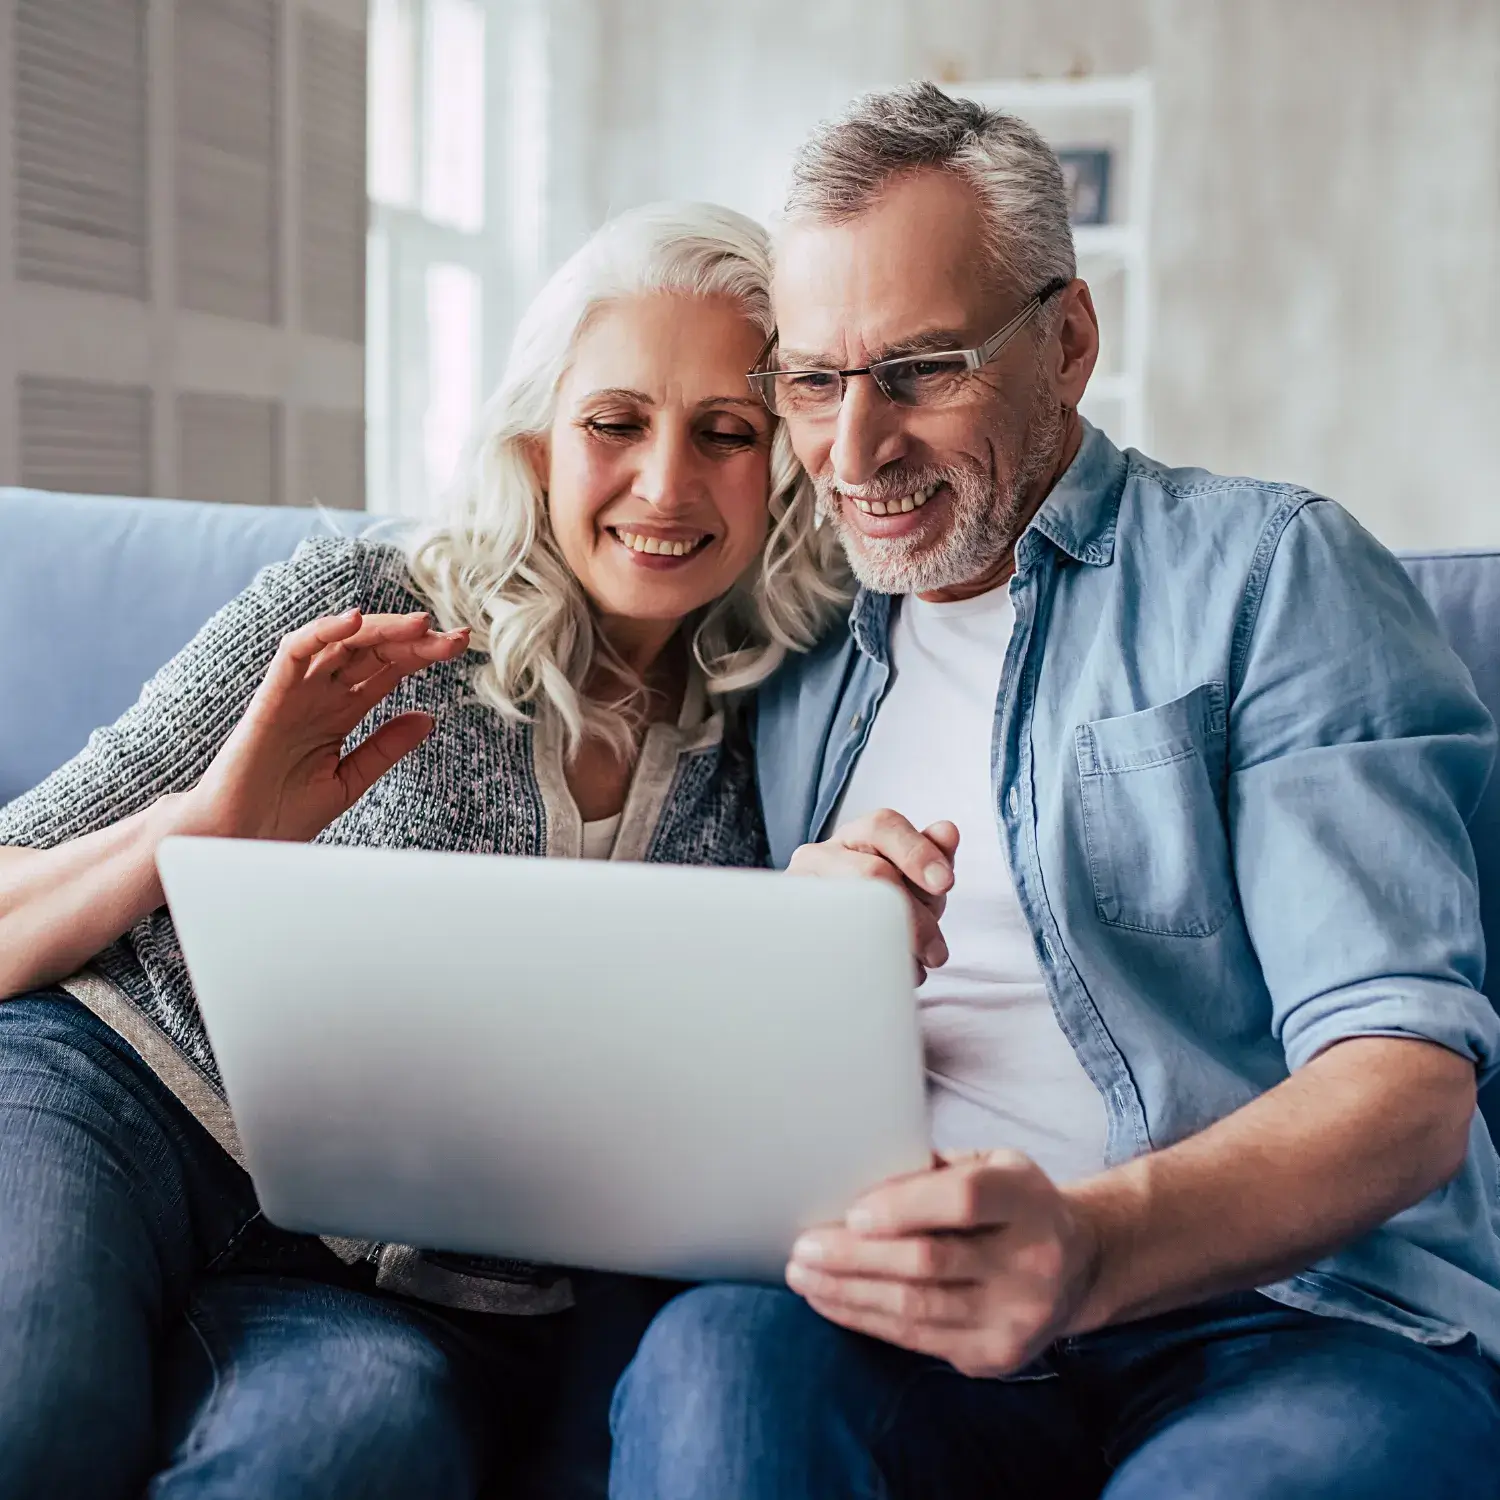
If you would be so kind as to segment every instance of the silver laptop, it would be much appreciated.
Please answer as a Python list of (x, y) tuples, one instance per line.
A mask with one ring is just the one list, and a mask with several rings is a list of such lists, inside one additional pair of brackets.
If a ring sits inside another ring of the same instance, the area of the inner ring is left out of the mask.
[(162, 843), (157, 863), (261, 1204), (269, 1219), (287, 1228), (558, 1264), (692, 1278), (778, 1279), (800, 1229), (841, 1216), (864, 1189), (928, 1161), (928, 1127), (906, 914), (897, 892), (876, 882), (803, 879), (776, 873), (173, 838)]

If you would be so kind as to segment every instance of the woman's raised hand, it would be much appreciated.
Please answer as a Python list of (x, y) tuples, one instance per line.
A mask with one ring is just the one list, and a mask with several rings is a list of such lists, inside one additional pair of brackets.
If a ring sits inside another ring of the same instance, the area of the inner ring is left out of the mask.
[(343, 744), (365, 716), (405, 678), (436, 662), (454, 659), (468, 649), (468, 629), (436, 633), (426, 613), (365, 616), (355, 609), (340, 616), (320, 618), (285, 637), (244, 715), (194, 790), (184, 796), (174, 822), (178, 832), (295, 841), (309, 841), (354, 804), (394, 764), (422, 743), (435, 725), (431, 715), (419, 712), (402, 713), (373, 732), (346, 756)]

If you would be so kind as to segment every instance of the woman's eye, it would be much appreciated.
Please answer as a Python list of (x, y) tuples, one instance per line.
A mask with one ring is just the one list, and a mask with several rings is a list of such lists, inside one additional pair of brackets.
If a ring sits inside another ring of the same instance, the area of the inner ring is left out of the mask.
[(719, 430), (710, 430), (703, 434), (712, 445), (728, 449), (741, 449), (753, 446), (756, 441), (756, 434), (747, 432)]
[(627, 420), (609, 420), (594, 418), (585, 422), (586, 429), (591, 432), (610, 437), (618, 437), (631, 435), (641, 431), (641, 423)]

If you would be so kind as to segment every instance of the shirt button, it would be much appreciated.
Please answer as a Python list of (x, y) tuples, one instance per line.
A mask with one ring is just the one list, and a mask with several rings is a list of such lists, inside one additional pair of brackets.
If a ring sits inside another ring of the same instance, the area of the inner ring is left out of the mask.
[(857, 712), (850, 718), (850, 730), (857, 731), (862, 727), (864, 720), (862, 713)]
[(1048, 941), (1045, 935), (1039, 936), (1039, 946), (1041, 957), (1044, 963), (1052, 963), (1052, 952)]
[(1019, 801), (1017, 788), (1013, 785), (1009, 792), (1007, 800), (1007, 804), (1010, 815), (1014, 817), (1018, 815), (1019, 807)]

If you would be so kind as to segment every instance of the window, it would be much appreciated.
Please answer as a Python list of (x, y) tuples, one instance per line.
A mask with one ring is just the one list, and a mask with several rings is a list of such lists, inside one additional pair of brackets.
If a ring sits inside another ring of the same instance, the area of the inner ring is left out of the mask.
[(427, 397), (424, 421), (424, 448), (428, 496), (436, 496), (451, 482), (478, 406), (480, 368), (481, 290), (479, 277), (462, 265), (434, 264), (426, 271)]
[(371, 199), (403, 208), (414, 203), (416, 188), (416, 149), (417, 29), (412, 0), (373, 0), (370, 13), (369, 54), (369, 188)]
[(488, 14), (495, 0), (372, 0), (369, 75), (369, 190), (371, 201), (367, 335), (368, 480), (370, 509), (417, 515), (428, 509), (451, 479), (478, 406), (482, 382), (488, 248), (485, 243)]
[(484, 226), (484, 16), (475, 0), (428, 0), (428, 31), (423, 212), (432, 221), (477, 234)]

